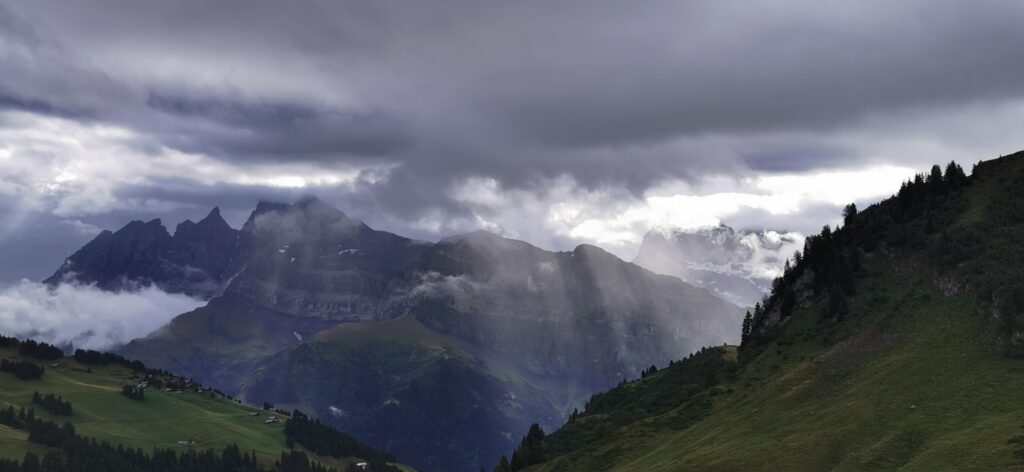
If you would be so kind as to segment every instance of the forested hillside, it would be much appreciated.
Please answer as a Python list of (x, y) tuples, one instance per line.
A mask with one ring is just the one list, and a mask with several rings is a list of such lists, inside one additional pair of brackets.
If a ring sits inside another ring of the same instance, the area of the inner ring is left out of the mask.
[(928, 470), (1000, 470), (1024, 468), (1024, 417), (1017, 394), (1024, 386), (1024, 365), (1020, 359), (1024, 302), (1024, 152), (976, 165), (969, 178), (958, 164), (936, 167), (906, 183), (895, 196), (861, 211), (851, 204), (844, 210), (844, 223), (807, 239), (805, 248), (787, 263), (785, 274), (774, 282), (772, 294), (757, 305), (744, 321), (742, 347), (713, 347), (596, 396), (562, 428), (550, 435), (536, 434), (494, 470)]

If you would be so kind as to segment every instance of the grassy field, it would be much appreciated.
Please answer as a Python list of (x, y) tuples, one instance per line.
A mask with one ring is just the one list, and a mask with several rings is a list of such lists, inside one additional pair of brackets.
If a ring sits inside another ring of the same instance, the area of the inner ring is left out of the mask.
[(891, 272), (876, 271), (861, 282), (859, 294), (851, 300), (851, 320), (842, 324), (819, 320), (821, 307), (813, 306), (797, 313), (783, 335), (730, 381), (717, 387), (711, 414), (688, 429), (673, 431), (658, 426), (657, 417), (623, 427), (599, 443), (541, 466), (537, 470), (613, 470), (617, 471), (740, 470), (1024, 470), (1024, 443), (1014, 440), (1024, 433), (1024, 410), (1019, 392), (1024, 391), (1024, 362), (1003, 356), (990, 345), (992, 324), (963, 296), (943, 296), (929, 278), (917, 274), (910, 263)]
[[(158, 389), (147, 389), (144, 401), (135, 401), (121, 395), (120, 390), (131, 373), (129, 369), (119, 366), (85, 366), (65, 357), (57, 368), (46, 363), (46, 373), (41, 379), (22, 381), (9, 374), (0, 374), (0, 408), (14, 407), (34, 407), (38, 416), (60, 422), (70, 420), (81, 435), (145, 450), (155, 448), (183, 448), (177, 441), (194, 440), (199, 448), (221, 449), (230, 444), (236, 444), (244, 451), (253, 451), (261, 461), (270, 464), (286, 449), (282, 423), (263, 424), (270, 414), (286, 419), (278, 413), (271, 413), (215, 395), (187, 391), (169, 392)], [(46, 451), (43, 447), (28, 442), (24, 432), (0, 426), (0, 457), (21, 458), (26, 451)], [(74, 415), (70, 418), (52, 415), (30, 401), (34, 392), (59, 395), (72, 402)], [(306, 451), (310, 456), (327, 465), (343, 469), (351, 460), (317, 456)], [(0, 357), (15, 359), (19, 355), (12, 349), (0, 349)], [(258, 410), (260, 416), (249, 416)]]

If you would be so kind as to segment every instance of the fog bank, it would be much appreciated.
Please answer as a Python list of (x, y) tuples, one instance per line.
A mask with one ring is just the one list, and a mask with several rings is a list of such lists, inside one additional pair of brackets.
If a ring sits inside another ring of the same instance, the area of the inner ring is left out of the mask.
[(0, 334), (22, 338), (30, 338), (61, 346), (72, 345), (76, 348), (103, 350), (113, 349), (134, 339), (148, 334), (164, 325), (177, 315), (200, 307), (204, 302), (184, 295), (170, 294), (152, 286), (129, 292), (110, 292), (86, 285), (64, 284), (52, 288), (42, 284), (24, 280), (19, 283), (0, 289)]

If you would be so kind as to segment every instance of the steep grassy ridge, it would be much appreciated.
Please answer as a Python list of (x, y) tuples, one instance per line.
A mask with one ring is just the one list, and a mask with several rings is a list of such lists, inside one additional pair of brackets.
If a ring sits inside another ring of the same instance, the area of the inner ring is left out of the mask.
[(1024, 260), (1021, 229), (1024, 224), (1024, 154), (979, 164), (969, 181), (954, 171), (952, 180), (925, 176), (901, 189), (899, 196), (848, 217), (843, 229), (810, 238), (802, 259), (776, 284), (773, 296), (758, 307), (737, 362), (717, 362), (731, 354), (728, 348), (715, 348), (595, 397), (583, 413), (543, 441), (548, 461), (529, 470), (573, 471), (778, 470), (1024, 470), (1024, 416), (1019, 393), (1024, 387), (1024, 362), (1020, 358), (1024, 307), (1021, 303)]
[[(852, 300), (851, 312), (859, 321), (846, 326), (824, 326), (818, 321), (822, 307), (817, 305), (801, 310), (783, 335), (736, 376), (712, 389), (714, 402), (706, 417), (681, 430), (672, 427), (671, 418), (694, 408), (688, 401), (665, 413), (620, 425), (600, 440), (546, 464), (538, 470), (872, 470), (898, 468), (913, 470), (1003, 470), (1018, 463), (1015, 454), (1022, 446), (1010, 441), (1023, 432), (1024, 416), (1017, 393), (1024, 387), (1024, 364), (1001, 354), (992, 344), (992, 324), (979, 315), (968, 298), (943, 296), (926, 277), (905, 272), (866, 277), (861, 294)], [(639, 382), (653, 382), (672, 373), (676, 365)], [(560, 439), (557, 432), (548, 441)]]

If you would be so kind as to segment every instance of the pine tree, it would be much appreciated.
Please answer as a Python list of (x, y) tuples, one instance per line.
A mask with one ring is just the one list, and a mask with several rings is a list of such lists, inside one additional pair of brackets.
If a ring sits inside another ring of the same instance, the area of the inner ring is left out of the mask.
[(511, 468), (510, 463), (507, 457), (503, 455), (500, 459), (499, 463), (492, 469), (492, 472), (511, 472)]
[(747, 346), (749, 342), (752, 329), (753, 321), (750, 311), (747, 311), (742, 323), (741, 343), (741, 347)]
[(41, 466), (38, 457), (35, 453), (31, 452), (26, 452), (22, 462), (21, 469), (22, 472), (42, 472)]
[[(535, 423), (530, 427), (527, 435), (524, 439), (521, 446), (523, 459), (527, 466), (543, 463), (546, 460), (543, 447), (543, 442), (545, 434), (539, 424)], [(656, 369), (653, 365), (651, 369)]]
[(850, 226), (854, 219), (858, 215), (858, 210), (855, 203), (851, 203), (845, 207), (844, 207), (842, 215), (844, 220), (844, 226)]
[(933, 165), (926, 181), (930, 193), (934, 195), (945, 193), (946, 187), (946, 183), (941, 168), (937, 165)]

